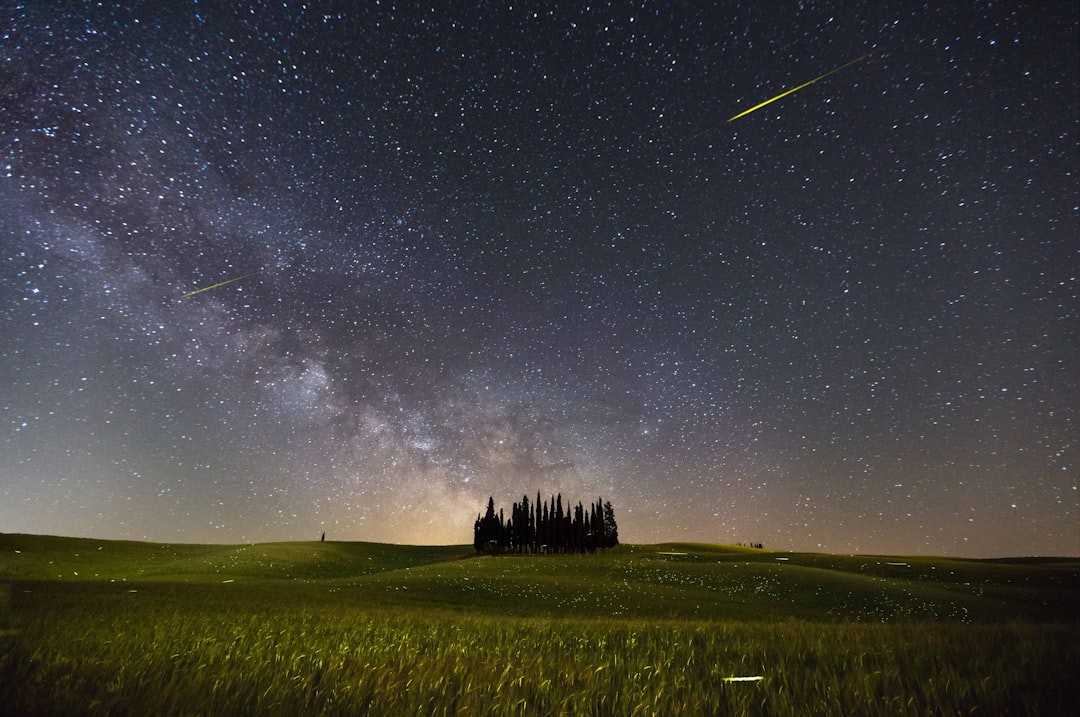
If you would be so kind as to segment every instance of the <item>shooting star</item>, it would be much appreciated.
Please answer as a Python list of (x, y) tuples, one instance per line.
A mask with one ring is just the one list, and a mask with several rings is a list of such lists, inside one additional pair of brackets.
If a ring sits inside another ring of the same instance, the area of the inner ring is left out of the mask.
[(872, 51), (815, 78), (805, 83), (801, 84), (729, 118), (728, 122), (741, 118), (786, 96), (798, 91), (827, 77), (864, 60), (871, 55), (875, 51)]
[(183, 295), (179, 298), (187, 298), (196, 294), (226, 285), (244, 279), (249, 278), (258, 274), (263, 273), (264, 269), (241, 276), (233, 278), (213, 285), (201, 288)]

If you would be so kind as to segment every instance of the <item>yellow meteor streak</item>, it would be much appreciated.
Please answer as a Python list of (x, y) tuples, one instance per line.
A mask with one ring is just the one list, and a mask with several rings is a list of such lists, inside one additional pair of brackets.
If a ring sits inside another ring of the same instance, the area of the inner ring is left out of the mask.
[(201, 288), (183, 295), (179, 298), (186, 298), (202, 292), (216, 288), (257, 275), (263, 272), (262, 270), (251, 273), (238, 277), (237, 277), (209, 286)]
[(873, 54), (873, 50), (858, 58), (819, 76), (811, 80), (788, 90), (772, 98), (758, 104), (740, 113), (733, 116), (726, 121), (729, 122), (738, 119), (806, 87), (861, 61)]

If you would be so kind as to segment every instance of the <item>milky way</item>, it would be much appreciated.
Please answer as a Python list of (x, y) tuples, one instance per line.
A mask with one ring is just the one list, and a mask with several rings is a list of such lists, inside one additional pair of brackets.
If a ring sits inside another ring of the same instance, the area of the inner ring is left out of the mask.
[[(536, 492), (612, 500), (623, 541), (757, 542), (778, 549), (975, 555), (1080, 553), (1076, 406), (1080, 406), (1077, 8), (1072, 4), (779, 3), (601, 3), (555, 11), (545, 3), (287, 3), (26, 3), (4, 10), (0, 58), (0, 531), (192, 542), (328, 539), (465, 544), (489, 494), (501, 505)], [(736, 113), (867, 53), (865, 59), (728, 124)]]

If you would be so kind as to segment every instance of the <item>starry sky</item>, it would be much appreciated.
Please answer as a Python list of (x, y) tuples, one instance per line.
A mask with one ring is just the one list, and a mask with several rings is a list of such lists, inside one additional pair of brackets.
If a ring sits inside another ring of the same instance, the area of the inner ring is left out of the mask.
[[(1078, 183), (1078, 13), (1075, 3), (751, 2), (191, 2), (10, 2), (0, 14), (0, 531), (216, 544), (318, 538), (433, 544), (466, 543), (489, 494), (505, 507), (525, 493), (612, 500), (624, 542), (758, 542), (775, 549), (986, 556), (1080, 554), (1076, 408), (1080, 405), (1080, 187)], [(861, 57), (842, 70), (738, 119), (727, 118)]]

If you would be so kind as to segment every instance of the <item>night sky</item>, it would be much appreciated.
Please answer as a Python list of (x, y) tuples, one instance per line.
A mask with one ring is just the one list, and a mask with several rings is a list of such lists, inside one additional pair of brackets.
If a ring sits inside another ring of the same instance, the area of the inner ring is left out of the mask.
[[(328, 538), (413, 543), (466, 543), (489, 495), (506, 508), (524, 494), (613, 501), (623, 542), (758, 542), (775, 549), (989, 556), (1080, 553), (1077, 408), (1080, 404), (1080, 184), (1076, 3), (730, 2), (541, 3), (206, 2), (4, 3), (0, 31), (0, 531), (214, 543)], [(863, 59), (745, 116), (728, 118), (858, 58)]]

